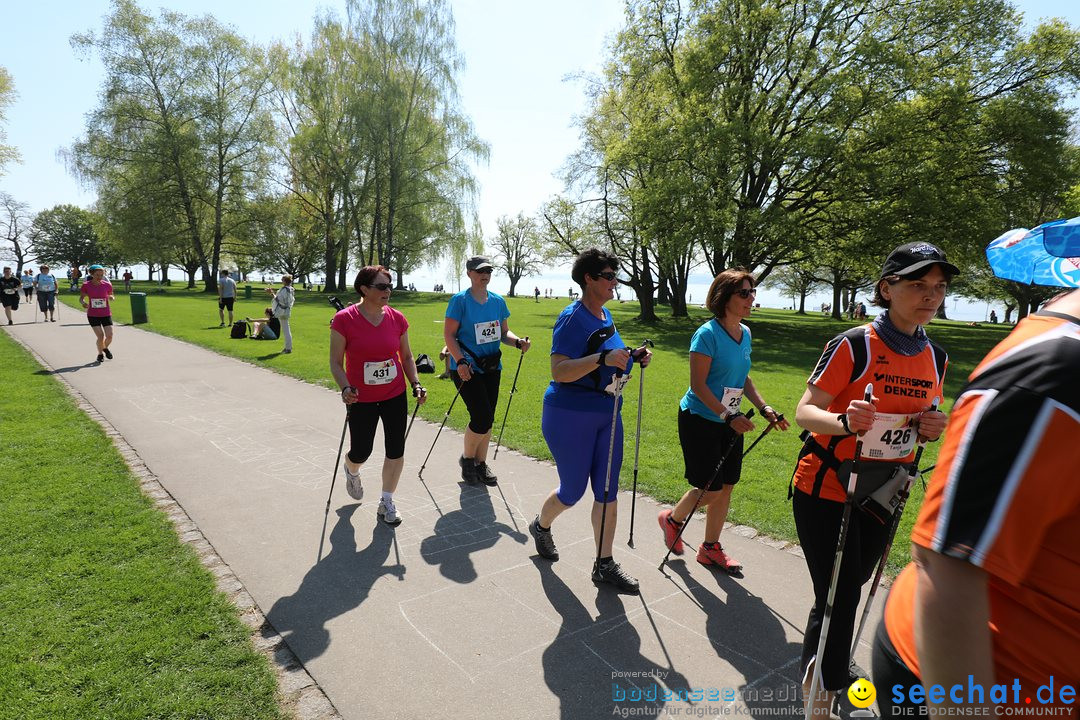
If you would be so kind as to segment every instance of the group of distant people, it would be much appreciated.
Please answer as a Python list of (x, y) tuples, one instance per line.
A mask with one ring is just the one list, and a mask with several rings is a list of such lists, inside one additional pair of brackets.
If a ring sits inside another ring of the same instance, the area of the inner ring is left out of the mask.
[[(267, 287), (265, 292), (272, 297), (271, 305), (264, 308), (263, 318), (245, 317), (242, 328), (245, 336), (259, 340), (275, 340), (281, 336), (284, 342), (281, 352), (289, 355), (293, 350), (293, 341), (290, 322), (292, 310), (295, 303), (295, 291), (293, 287), (293, 275), (282, 275), (281, 288)], [(234, 327), (234, 310), (237, 293), (237, 285), (228, 269), (220, 269), (217, 287), (220, 327), (226, 327), (226, 311), (228, 315), (228, 327)], [(250, 332), (245, 328), (250, 324)]]
[(56, 294), (58, 290), (57, 282), (48, 265), (42, 265), (35, 276), (29, 268), (20, 276), (16, 276), (10, 267), (3, 267), (3, 274), (0, 278), (0, 301), (9, 325), (14, 324), (12, 312), (18, 310), (20, 302), (20, 289), (26, 302), (31, 302), (34, 292), (38, 292), (38, 308), (44, 315), (45, 321), (56, 322)]

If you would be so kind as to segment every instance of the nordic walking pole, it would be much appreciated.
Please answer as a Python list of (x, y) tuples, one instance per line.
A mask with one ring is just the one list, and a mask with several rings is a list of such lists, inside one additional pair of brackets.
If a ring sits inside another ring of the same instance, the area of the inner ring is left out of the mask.
[[(908, 469), (907, 479), (899, 493), (899, 502), (893, 515), (887, 541), (877, 567), (860, 621), (854, 637), (851, 653), (854, 657), (862, 633), (865, 627), (874, 598), (888, 559), (898, 526), (907, 502), (911, 488), (916, 478), (918, 471), (918, 465), (926, 445), (927, 439), (920, 436), (914, 460)], [(935, 398), (930, 411), (936, 411), (941, 398)]]
[(773, 429), (774, 425), (784, 421), (784, 414), (778, 414), (776, 418), (775, 422), (770, 422), (763, 431), (746, 450), (741, 454), (744, 459), (756, 445)]
[[(690, 521), (696, 512), (704, 495), (709, 487), (714, 483), (738, 439), (737, 435), (732, 440), (720, 461), (717, 465), (712, 476), (708, 482), (701, 488), (694, 505), (691, 511), (683, 522), (675, 538), (669, 546), (665, 555), (657, 569), (662, 571), (672, 552), (672, 548), (677, 545)], [(754, 409), (750, 409), (745, 415), (746, 419), (752, 418), (755, 413)]]
[[(846, 543), (858, 472), (864, 433), (860, 432), (857, 438), (854, 456), (846, 490), (846, 495), (836, 551), (817, 648), (813, 659), (814, 665), (809, 696), (803, 700), (809, 703), (816, 697), (819, 684), (823, 682), (822, 671), (822, 660), (829, 629), (844, 549)], [(871, 402), (873, 394), (873, 384), (867, 384), (864, 393), (864, 402)]]
[(418, 478), (423, 481), (422, 473), (439, 437), (457, 399), (460, 395), (460, 386), (458, 386), (454, 397), (444, 416), (436, 435), (430, 448), (418, 473)]
[(597, 547), (597, 555), (594, 569), (599, 567), (605, 530), (606, 512), (608, 500), (612, 462), (616, 431), (616, 423), (618, 418), (619, 406), (623, 384), (621, 380), (624, 373), (623, 369), (616, 369), (615, 378), (615, 386), (613, 409), (611, 422), (608, 458), (605, 478), (600, 531)]
[[(638, 476), (643, 398), (644, 374), (645, 367), (640, 367), (639, 372), (639, 389), (636, 426), (632, 500), (628, 546), (634, 549), (633, 537), (636, 503), (636, 493)], [(650, 339), (645, 339), (640, 349), (645, 349), (656, 346)]]
[[(512, 400), (516, 391), (516, 386), (524, 355), (524, 351), (520, 351), (519, 360), (515, 373), (511, 390), (506, 405), (504, 416), (497, 441), (497, 445), (494, 454), (493, 459), (497, 459), (497, 455), (501, 444), (501, 439), (503, 435), (508, 414)], [(526, 336), (523, 340), (528, 341), (530, 337)]]
[(336, 482), (336, 476), (340, 463), (345, 435), (348, 428), (348, 406), (346, 410), (346, 415), (339, 444), (337, 455), (335, 462), (331, 485), (324, 514), (324, 520), (317, 561), (321, 560), (321, 555), (326, 532), (326, 528), (333, 490)]

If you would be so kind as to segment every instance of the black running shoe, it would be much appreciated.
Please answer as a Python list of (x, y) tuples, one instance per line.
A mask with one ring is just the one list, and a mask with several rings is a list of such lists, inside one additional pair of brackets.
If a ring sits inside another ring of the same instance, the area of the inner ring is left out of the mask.
[(96, 362), (101, 363), (102, 363), (104, 359), (104, 355), (102, 353), (98, 353), (97, 355)]
[(461, 479), (470, 485), (476, 484), (479, 480), (476, 470), (476, 465), (474, 459), (461, 456), (459, 459), (459, 465), (461, 468)]
[(109, 359), (113, 359), (113, 355), (109, 349), (105, 348), (103, 351), (106, 358)]
[(537, 553), (544, 558), (553, 561), (559, 560), (559, 554), (556, 548), (551, 531), (540, 531), (538, 515), (529, 525), (529, 530), (534, 540)]
[(637, 580), (625, 572), (618, 563), (613, 560), (609, 560), (605, 562), (594, 562), (592, 574), (592, 580), (596, 583), (607, 583), (615, 586), (619, 592), (630, 594), (639, 594), (639, 584)]
[(475, 464), (475, 475), (477, 480), (488, 486), (493, 486), (497, 485), (497, 477), (491, 470), (487, 463), (483, 461)]

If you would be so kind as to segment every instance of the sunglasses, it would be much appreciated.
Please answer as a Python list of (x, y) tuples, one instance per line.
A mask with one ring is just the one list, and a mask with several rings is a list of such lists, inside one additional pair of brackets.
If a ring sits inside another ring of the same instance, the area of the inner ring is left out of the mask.
[(380, 291), (390, 291), (394, 288), (391, 284), (387, 283), (375, 283), (373, 284), (367, 285)]
[(741, 298), (746, 299), (752, 297), (756, 297), (757, 293), (757, 288), (752, 288), (748, 289), (743, 288), (734, 292)]
[(594, 279), (598, 279), (602, 278), (609, 281), (615, 281), (617, 278), (617, 273), (610, 271), (604, 271), (606, 272), (594, 273), (590, 273)]
[(473, 271), (479, 274), (488, 275), (492, 274), (492, 268), (485, 268), (481, 269), (478, 269)]

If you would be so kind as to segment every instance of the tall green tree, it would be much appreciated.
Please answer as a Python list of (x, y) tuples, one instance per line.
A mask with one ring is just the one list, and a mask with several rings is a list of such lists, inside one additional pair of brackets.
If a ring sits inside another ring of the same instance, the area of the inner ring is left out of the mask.
[(4, 67), (0, 65), (0, 177), (4, 175), (6, 165), (12, 162), (18, 162), (20, 157), (17, 149), (13, 146), (6, 144), (7, 132), (5, 128), (8, 107), (13, 103), (17, 96), (12, 76)]
[(494, 260), (507, 274), (510, 280), (509, 297), (515, 297), (517, 284), (524, 277), (539, 274), (542, 270), (544, 262), (544, 255), (533, 219), (519, 212), (516, 217), (500, 216), (497, 220), (497, 231), (492, 241), (495, 251)]
[(117, 183), (132, 186), (132, 181), (153, 177), (163, 183), (157, 191), (142, 194), (157, 200), (143, 211), (179, 217), (190, 247), (182, 252), (197, 259), (208, 292), (216, 292), (216, 273), (223, 241), (231, 223), (247, 218), (241, 209), (246, 198), (253, 195), (267, 170), (264, 149), (270, 138), (271, 125), (264, 100), (270, 90), (269, 75), (258, 51), (210, 17), (194, 19), (166, 10), (156, 19), (143, 12), (133, 0), (115, 0), (101, 33), (87, 32), (71, 37), (75, 49), (100, 55), (107, 77), (98, 107), (89, 115), (86, 135), (72, 148), (71, 157), (77, 170), (100, 188)]
[(30, 233), (38, 260), (55, 267), (64, 266), (81, 266), (101, 262), (102, 254), (95, 225), (99, 221), (92, 212), (69, 204), (62, 204), (40, 212), (35, 216)]

